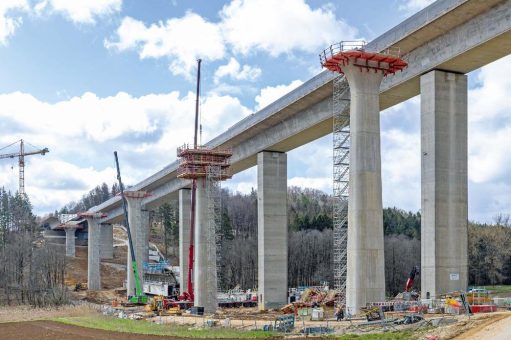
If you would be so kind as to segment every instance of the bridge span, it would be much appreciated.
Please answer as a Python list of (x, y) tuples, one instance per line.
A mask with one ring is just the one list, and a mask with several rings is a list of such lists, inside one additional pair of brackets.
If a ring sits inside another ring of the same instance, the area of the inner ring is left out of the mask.
[[(466, 74), (511, 53), (511, 0), (439, 0), (414, 15), (367, 44), (366, 50), (381, 51), (393, 47), (400, 48), (402, 57), (408, 62), (408, 68), (392, 77), (384, 78), (380, 88), (380, 111), (421, 94), (422, 210), (422, 293), (433, 297), (447, 291), (466, 288), (467, 282), (467, 104), (467, 83)], [(332, 133), (332, 82), (335, 75), (328, 71), (324, 71), (260, 111), (243, 119), (207, 143), (209, 147), (233, 148), (232, 169), (234, 175), (253, 166), (258, 165), (258, 189), (268, 187), (269, 183), (285, 188), (287, 181), (286, 176), (274, 171), (277, 165), (286, 166), (286, 152)], [(283, 219), (275, 217), (281, 213), (263, 209), (266, 200), (285, 208), (286, 198), (270, 191), (258, 190), (259, 214), (259, 232), (267, 236), (259, 240), (259, 274), (259, 285), (263, 287), (261, 308), (271, 308), (285, 303), (287, 282), (275, 277), (277, 273), (287, 272), (287, 251), (274, 256), (268, 249), (268, 237), (272, 238), (272, 247), (287, 249), (287, 230)], [(176, 177), (177, 160), (134, 186), (130, 190), (151, 192), (150, 196), (143, 195), (129, 206), (136, 210), (151, 209), (166, 201), (180, 198), (180, 213), (185, 214), (187, 202), (186, 193), (190, 183)], [(123, 217), (120, 197), (115, 197), (89, 210), (108, 215), (94, 222), (103, 224), (120, 223)], [(140, 229), (140, 241), (135, 245), (142, 255), (146, 253), (148, 214), (132, 211), (137, 220), (129, 223)], [(182, 215), (179, 229), (186, 234), (188, 218)], [(187, 264), (185, 255), (180, 269), (186, 273)], [(459, 247), (446, 243), (454, 238), (458, 239)], [(274, 260), (274, 266), (263, 265)], [(98, 262), (94, 260), (88, 264), (95, 266)], [(349, 99), (349, 90), (344, 95)]]

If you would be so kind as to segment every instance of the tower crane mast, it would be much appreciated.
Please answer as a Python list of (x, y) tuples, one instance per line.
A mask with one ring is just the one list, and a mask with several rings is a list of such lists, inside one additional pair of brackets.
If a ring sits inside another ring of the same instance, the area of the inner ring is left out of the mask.
[(15, 142), (9, 146), (13, 145), (19, 142), (20, 144), (20, 151), (14, 153), (0, 154), (0, 159), (4, 159), (11, 158), (11, 159), (18, 158), (19, 172), (19, 193), (25, 195), (25, 188), (24, 181), (25, 177), (24, 173), (25, 163), (25, 157), (28, 156), (35, 155), (39, 154), (44, 156), (45, 154), (49, 152), (49, 148), (45, 148), (29, 152), (25, 152), (24, 139), (19, 139), (21, 140)]

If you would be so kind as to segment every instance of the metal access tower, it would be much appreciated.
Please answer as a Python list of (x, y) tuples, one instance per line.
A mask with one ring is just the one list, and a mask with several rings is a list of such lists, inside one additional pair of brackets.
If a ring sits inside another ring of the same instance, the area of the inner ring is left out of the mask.
[(349, 108), (349, 97), (348, 93), (349, 89), (348, 83), (343, 75), (340, 75), (333, 80), (333, 187), (333, 264), (334, 288), (338, 293), (338, 304), (344, 307), (346, 299), (347, 248), (348, 230), (348, 208), (349, 186), (349, 151), (350, 147)]

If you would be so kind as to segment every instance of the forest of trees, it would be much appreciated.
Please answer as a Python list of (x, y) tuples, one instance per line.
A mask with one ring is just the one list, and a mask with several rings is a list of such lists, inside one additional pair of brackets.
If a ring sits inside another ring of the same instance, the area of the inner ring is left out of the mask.
[[(314, 285), (324, 282), (332, 282), (332, 196), (318, 190), (289, 187), (288, 192), (288, 228), (289, 232), (288, 249), (289, 253), (288, 268), (289, 286)], [(221, 284), (223, 288), (231, 288), (238, 285), (246, 289), (257, 287), (257, 193), (254, 189), (246, 195), (222, 190), (222, 229)], [(500, 215), (495, 217), (495, 224), (469, 223), (469, 285), (511, 284), (511, 224), (509, 215)], [(386, 285), (388, 294), (393, 295), (401, 291), (413, 266), (420, 265), (420, 239), (421, 217), (420, 212), (408, 212), (394, 207), (384, 209), (383, 216), (385, 251)], [(167, 254), (175, 256), (178, 243), (178, 225), (177, 202), (163, 204), (153, 213), (153, 222), (161, 228), (151, 236), (159, 239)], [(91, 191), (78, 202), (67, 205), (61, 212), (75, 212), (87, 209), (102, 202), (116, 194), (119, 190), (116, 185), (110, 187), (104, 183)], [(416, 284), (420, 286), (420, 277)]]
[(67, 296), (64, 285), (65, 257), (55, 249), (45, 246), (40, 240), (40, 234), (37, 229), (36, 220), (29, 199), (24, 195), (9, 192), (0, 187), (0, 304), (29, 304), (36, 306), (58, 305), (67, 302)]

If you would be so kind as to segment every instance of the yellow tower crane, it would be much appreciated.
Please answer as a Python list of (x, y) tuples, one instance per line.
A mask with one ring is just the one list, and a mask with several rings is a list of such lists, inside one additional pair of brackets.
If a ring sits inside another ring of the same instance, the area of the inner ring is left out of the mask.
[(3, 154), (0, 154), (0, 159), (4, 159), (11, 158), (11, 159), (18, 158), (19, 172), (19, 193), (25, 195), (25, 191), (24, 180), (25, 174), (24, 176), (25, 159), (24, 161), (25, 156), (35, 155), (39, 154), (44, 155), (49, 152), (49, 148), (45, 148), (38, 150), (29, 152), (25, 152), (24, 141), (25, 140), (21, 139), (1, 149), (9, 147), (18, 143), (20, 144), (19, 152)]

